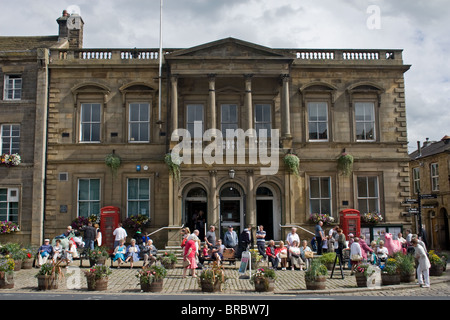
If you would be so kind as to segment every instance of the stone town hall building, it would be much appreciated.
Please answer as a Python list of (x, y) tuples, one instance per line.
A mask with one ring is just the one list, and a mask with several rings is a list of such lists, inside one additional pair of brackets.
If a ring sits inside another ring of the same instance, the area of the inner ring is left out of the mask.
[[(275, 49), (232, 38), (227, 38), (185, 49), (164, 49), (161, 83), (159, 87), (159, 49), (87, 49), (82, 47), (84, 23), (81, 18), (68, 30), (68, 15), (58, 18), (59, 36), (45, 38), (31, 37), (32, 41), (20, 41), (21, 37), (0, 37), (0, 59), (1, 85), (0, 117), (2, 153), (8, 153), (14, 145), (24, 160), (18, 167), (0, 167), (0, 220), (10, 219), (21, 224), (21, 231), (13, 236), (38, 245), (43, 238), (61, 234), (76, 217), (100, 213), (102, 206), (119, 207), (122, 221), (131, 215), (144, 214), (150, 217), (149, 231), (165, 228), (153, 235), (157, 244), (178, 243), (179, 228), (184, 225), (192, 228), (194, 215), (203, 210), (207, 225), (215, 225), (220, 233), (232, 224), (238, 232), (248, 225), (264, 225), (270, 239), (282, 240), (293, 224), (311, 231), (310, 213), (330, 213), (339, 224), (339, 211), (350, 208), (382, 214), (384, 220), (378, 225), (362, 224), (363, 232), (373, 239), (381, 229), (394, 233), (412, 225), (402, 201), (410, 195), (408, 164), (404, 73), (410, 68), (402, 62), (402, 50)], [(173, 134), (176, 129), (186, 129), (191, 134), (190, 149), (184, 148), (180, 179), (172, 177), (164, 160), (167, 154), (189, 138)], [(212, 150), (208, 129), (218, 129), (224, 136), (227, 129), (240, 129), (247, 134), (244, 143), (226, 139)], [(337, 159), (344, 151), (354, 157), (353, 170), (345, 176), (338, 170)], [(294, 175), (282, 159), (290, 152), (300, 158), (299, 175)], [(105, 157), (111, 154), (119, 156), (122, 162), (114, 175), (105, 163)], [(270, 164), (259, 154), (255, 163), (250, 151), (255, 140), (258, 152), (267, 151)], [(276, 172), (267, 174), (260, 170), (277, 162)], [(230, 150), (237, 152), (232, 161), (223, 161)], [(21, 85), (22, 92), (11, 98), (10, 92)], [(301, 238), (312, 238), (309, 233), (299, 228)], [(208, 151), (215, 157), (212, 163), (206, 160)], [(18, 197), (8, 197), (12, 188)], [(270, 137), (264, 141), (262, 128)]]

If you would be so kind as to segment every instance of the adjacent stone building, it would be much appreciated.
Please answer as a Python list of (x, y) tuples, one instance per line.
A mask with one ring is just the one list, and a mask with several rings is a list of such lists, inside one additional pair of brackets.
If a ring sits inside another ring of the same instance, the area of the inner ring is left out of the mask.
[[(419, 192), (423, 195), (434, 195), (434, 197), (427, 199), (422, 199), (421, 204), (421, 219), (425, 232), (427, 245), (432, 248), (443, 250), (448, 250), (450, 245), (449, 211), (450, 209), (450, 138), (447, 134), (439, 141), (432, 142), (427, 139), (423, 144), (418, 140), (418, 149), (410, 154), (410, 177), (412, 198), (417, 199)], [(414, 215), (414, 230), (419, 230), (418, 225), (418, 215)], [(411, 206), (417, 208), (417, 204)]]
[[(297, 226), (302, 239), (310, 239), (314, 225), (309, 221), (310, 213), (329, 214), (339, 223), (340, 210), (351, 208), (382, 215), (383, 221), (379, 225), (363, 224), (362, 232), (372, 239), (379, 237), (382, 230), (396, 233), (412, 225), (402, 201), (410, 195), (407, 143), (404, 73), (410, 68), (402, 62), (402, 50), (275, 49), (233, 38), (227, 38), (189, 48), (163, 50), (162, 77), (159, 77), (159, 49), (87, 49), (81, 47), (84, 24), (80, 17), (68, 32), (70, 46), (50, 49), (48, 93), (48, 123), (45, 218), (44, 236), (52, 237), (62, 232), (76, 217), (98, 214), (103, 206), (119, 207), (121, 219), (138, 214), (148, 215), (151, 221), (149, 231), (161, 230), (152, 235), (159, 246), (179, 243), (179, 229), (183, 226), (198, 227), (195, 222), (203, 211), (204, 225), (215, 225), (221, 235), (231, 224), (238, 233), (246, 226), (264, 225), (269, 239), (284, 240), (291, 226)], [(165, 160), (167, 155), (176, 153), (182, 157), (180, 178), (170, 174)], [(354, 162), (349, 174), (344, 175), (338, 168), (338, 158), (345, 153), (353, 156)], [(284, 156), (294, 153), (300, 161), (298, 175), (285, 165)], [(111, 155), (119, 156), (121, 162), (117, 170), (113, 172), (104, 160)], [(65, 30), (62, 17), (60, 33)]]

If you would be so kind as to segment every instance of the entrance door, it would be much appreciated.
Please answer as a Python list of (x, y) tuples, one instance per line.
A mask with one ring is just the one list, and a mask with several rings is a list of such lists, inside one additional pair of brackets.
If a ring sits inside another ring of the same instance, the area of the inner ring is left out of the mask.
[(203, 239), (205, 234), (205, 228), (207, 224), (207, 198), (206, 191), (202, 188), (196, 187), (189, 190), (187, 194), (185, 200), (185, 210), (184, 225), (190, 229), (191, 233), (196, 229), (198, 229), (200, 233), (199, 235), (200, 239)]
[(266, 241), (271, 240), (280, 240), (280, 229), (279, 224), (281, 223), (276, 193), (270, 187), (262, 186), (257, 189), (256, 196), (256, 221), (258, 226), (262, 224), (266, 233)]
[(220, 196), (220, 237), (222, 238), (224, 234), (228, 229), (229, 226), (232, 226), (235, 232), (239, 235), (242, 230), (243, 212), (243, 197), (240, 191), (236, 186), (230, 186), (232, 185), (224, 187), (221, 191)]

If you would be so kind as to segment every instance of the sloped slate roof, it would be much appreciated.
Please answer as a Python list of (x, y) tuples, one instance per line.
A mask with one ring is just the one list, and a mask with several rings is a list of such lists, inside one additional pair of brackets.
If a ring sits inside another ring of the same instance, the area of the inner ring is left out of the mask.
[(0, 36), (0, 52), (17, 51), (33, 51), (39, 48), (49, 48), (58, 44), (58, 36)]
[(421, 154), (419, 157), (419, 151), (417, 150), (410, 154), (410, 158), (413, 159), (423, 158), (437, 154), (446, 152), (450, 152), (450, 138), (449, 136), (445, 136), (441, 141), (430, 143), (430, 144), (426, 146), (421, 148)]

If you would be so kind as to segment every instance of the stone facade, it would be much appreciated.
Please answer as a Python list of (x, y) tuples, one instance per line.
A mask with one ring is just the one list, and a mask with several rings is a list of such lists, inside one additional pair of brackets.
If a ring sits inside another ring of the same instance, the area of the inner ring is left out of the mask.
[[(411, 197), (417, 200), (419, 190), (422, 195), (435, 195), (437, 198), (425, 199), (421, 199), (421, 216), (422, 224), (426, 233), (426, 240), (429, 247), (441, 250), (448, 250), (450, 243), (449, 213), (450, 207), (450, 136), (445, 136), (439, 141), (432, 142), (427, 141), (422, 144), (418, 141), (418, 150), (410, 154), (411, 159), (410, 164)], [(419, 234), (418, 224), (419, 220), (417, 215), (413, 215), (414, 219), (414, 231)], [(417, 205), (412, 205), (412, 207), (417, 207)]]
[[(198, 212), (204, 211), (207, 225), (215, 225), (221, 234), (231, 224), (237, 232), (248, 226), (264, 225), (270, 238), (283, 241), (291, 226), (298, 226), (301, 239), (310, 239), (314, 225), (309, 222), (310, 213), (322, 212), (332, 215), (338, 224), (340, 210), (351, 208), (380, 212), (384, 218), (381, 228), (390, 232), (412, 224), (401, 203), (410, 193), (408, 164), (404, 73), (410, 68), (402, 62), (402, 50), (318, 50), (269, 48), (232, 38), (228, 38), (190, 48), (163, 50), (162, 78), (159, 79), (159, 49), (83, 49), (78, 46), (51, 49), (48, 112), (48, 145), (46, 177), (45, 237), (53, 237), (60, 233), (79, 215), (98, 214), (101, 207), (114, 206), (120, 208), (121, 220), (137, 213), (149, 214), (151, 221), (149, 231), (164, 229), (153, 236), (159, 246), (179, 243), (179, 230), (182, 226), (197, 227), (194, 222)], [(236, 139), (215, 147), (208, 136), (193, 141), (191, 164), (187, 160), (188, 149), (184, 149), (180, 180), (170, 175), (164, 159), (167, 154), (177, 149), (185, 136), (174, 134), (176, 129), (188, 129), (194, 134), (196, 123), (201, 125), (200, 134), (218, 129), (213, 135), (225, 133), (226, 128), (252, 133), (252, 129), (269, 129), (274, 135), (266, 142), (258, 135), (247, 137), (241, 146)], [(337, 159), (344, 152), (354, 157), (353, 171), (346, 177), (337, 168)], [(300, 160), (299, 175), (295, 175), (283, 164), (284, 155), (294, 153)], [(105, 163), (105, 157), (111, 153), (122, 159), (117, 174), (113, 175)], [(237, 149), (245, 152), (231, 161), (218, 157), (213, 162), (204, 157), (208, 152), (215, 156)], [(256, 140), (257, 151), (268, 151), (267, 158), (257, 157), (254, 164), (250, 151)], [(374, 238), (378, 229), (366, 224), (364, 232)], [(82, 30), (71, 34), (78, 39), (67, 42), (82, 44)], [(276, 163), (276, 171), (268, 175), (262, 171)]]

